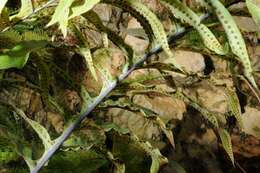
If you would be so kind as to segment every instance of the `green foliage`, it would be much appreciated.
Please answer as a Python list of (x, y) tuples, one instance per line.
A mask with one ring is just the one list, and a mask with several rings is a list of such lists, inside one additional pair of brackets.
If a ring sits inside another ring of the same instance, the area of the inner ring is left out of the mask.
[[(44, 165), (43, 160), (60, 148), (44, 167), (41, 172), (90, 172), (107, 172), (122, 173), (126, 172), (135, 173), (143, 172), (158, 173), (161, 166), (169, 163), (167, 159), (154, 144), (155, 140), (140, 137), (125, 125), (112, 122), (113, 118), (108, 116), (108, 112), (115, 108), (121, 111), (128, 111), (139, 115), (158, 129), (168, 142), (170, 146), (175, 147), (175, 143), (172, 130), (163, 119), (160, 111), (154, 110), (152, 106), (140, 105), (135, 102), (135, 96), (141, 96), (177, 99), (196, 110), (219, 134), (223, 147), (234, 165), (234, 159), (230, 135), (224, 128), (227, 124), (221, 121), (222, 114), (208, 109), (189, 93), (189, 89), (201, 81), (206, 81), (212, 75), (192, 74), (186, 73), (175, 59), (171, 46), (177, 49), (183, 46), (188, 49), (198, 51), (211, 57), (221, 57), (225, 59), (232, 59), (233, 55), (228, 54), (228, 45), (244, 66), (244, 75), (256, 89), (257, 85), (253, 76), (253, 71), (243, 36), (227, 8), (218, 0), (207, 0), (209, 10), (214, 10), (225, 31), (213, 27), (217, 22), (214, 14), (207, 22), (202, 23), (200, 15), (201, 11), (193, 8), (178, 0), (161, 0), (162, 8), (166, 7), (177, 20), (175, 24), (185, 28), (187, 23), (190, 27), (179, 42), (169, 45), (166, 31), (161, 20), (162, 16), (158, 16), (146, 5), (138, 0), (60, 0), (57, 4), (47, 4), (53, 7), (43, 6), (43, 10), (33, 8), (46, 1), (35, 2), (28, 0), (21, 0), (21, 8), (14, 12), (6, 6), (7, 1), (3, 0), (0, 3), (0, 18), (1, 30), (8, 30), (0, 32), (0, 94), (4, 93), (0, 98), (0, 103), (5, 102), (0, 107), (0, 164), (7, 165), (11, 162), (20, 162), (22, 156), (31, 172), (35, 173)], [(145, 54), (144, 58), (137, 57), (133, 48), (125, 42), (125, 33), (120, 30), (125, 24), (120, 20), (125, 18), (125, 12), (136, 18), (142, 27), (141, 32), (145, 32), (149, 40), (149, 46), (155, 48)], [(119, 8), (124, 12), (115, 27), (102, 21), (102, 17), (93, 8), (101, 3), (109, 4)], [(239, 127), (243, 128), (239, 99), (235, 90), (225, 86), (226, 101), (229, 111), (237, 120)], [(26, 88), (27, 93), (23, 93), (21, 100), (29, 99), (27, 103), (17, 101), (20, 97), (16, 98), (6, 102), (4, 97), (15, 87)], [(120, 68), (111, 70), (114, 49), (120, 50), (123, 54), (124, 63)], [(259, 24), (258, 8), (253, 2), (248, 0), (247, 6), (255, 21)], [(151, 55), (159, 53), (161, 48), (166, 54), (165, 61), (158, 60), (144, 63)], [(95, 44), (87, 34), (91, 30), (97, 32), (97, 36), (103, 37), (102, 44)], [(149, 71), (146, 75), (125, 79), (128, 75), (138, 68)], [(92, 114), (95, 118), (82, 122), (85, 113)], [(217, 35), (227, 35), (228, 43), (217, 39)], [(179, 164), (171, 164), (179, 172), (186, 172)], [(59, 123), (66, 129), (59, 133), (55, 128)], [(89, 71), (94, 82), (85, 81)], [(62, 34), (57, 32), (54, 24), (58, 24)], [(20, 172), (26, 172), (22, 163)], [(182, 36), (178, 30), (176, 39)], [(178, 71), (181, 77), (172, 75)], [(10, 168), (10, 172), (18, 172), (16, 169)], [(15, 82), (21, 78), (24, 82)], [(36, 103), (42, 106), (36, 108)], [(9, 85), (2, 85), (5, 81)], [(152, 74), (155, 69), (156, 75)]]
[(33, 12), (33, 4), (31, 0), (21, 0), (21, 6), (20, 10), (18, 14), (11, 17), (12, 18), (21, 18), (25, 17), (29, 15)]
[(0, 14), (1, 14), (3, 9), (5, 6), (8, 0), (2, 0), (0, 3)]
[(6, 51), (4, 54), (0, 55), (0, 68), (1, 70), (11, 68), (18, 68), (20, 69), (24, 67), (27, 62), (31, 52), (35, 51), (46, 46), (48, 42), (44, 41), (37, 41), (31, 40), (33, 41), (24, 41), (18, 44), (11, 49)]
[(228, 132), (224, 129), (220, 129), (219, 131), (219, 135), (224, 149), (228, 155), (230, 159), (231, 160), (233, 165), (234, 165), (234, 157), (232, 147), (231, 138)]
[(229, 41), (232, 52), (239, 58), (242, 63), (244, 67), (244, 73), (247, 78), (255, 88), (258, 88), (256, 84), (255, 80), (253, 76), (253, 72), (250, 60), (248, 54), (245, 42), (242, 36), (240, 31), (237, 26), (234, 20), (229, 12), (222, 3), (218, 0), (207, 0), (207, 1), (210, 5), (210, 6), (214, 7), (216, 14), (217, 15), (225, 30)]
[(252, 16), (258, 26), (260, 26), (260, 6), (256, 4), (257, 3), (252, 0), (246, 0), (246, 4), (248, 9)]
[(224, 50), (227, 48), (222, 47), (222, 46), (218, 41), (214, 35), (209, 29), (209, 28), (200, 22), (200, 17), (194, 12), (189, 8), (182, 3), (177, 0), (171, 1), (164, 0), (166, 1), (162, 3), (169, 8), (174, 16), (178, 19), (180, 19), (182, 22), (187, 23), (195, 28), (199, 33), (202, 39), (203, 39), (204, 45), (210, 49), (218, 54), (223, 55), (227, 53), (227, 50)]
[(236, 119), (238, 123), (239, 127), (243, 129), (244, 125), (243, 125), (241, 109), (238, 97), (235, 91), (234, 90), (230, 88), (226, 88), (226, 94), (228, 102), (229, 109), (232, 114)]

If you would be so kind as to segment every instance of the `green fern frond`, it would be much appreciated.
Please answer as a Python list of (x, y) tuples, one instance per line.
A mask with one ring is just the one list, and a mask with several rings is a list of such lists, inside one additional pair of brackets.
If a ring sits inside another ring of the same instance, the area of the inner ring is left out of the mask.
[(79, 41), (78, 50), (79, 54), (84, 57), (85, 60), (92, 75), (97, 82), (98, 79), (95, 68), (93, 63), (92, 56), (88, 41), (86, 40), (85, 39), (83, 35), (78, 27), (79, 26), (74, 25), (74, 28), (73, 26), (76, 35)]
[(48, 66), (43, 60), (41, 56), (35, 55), (34, 58), (35, 63), (36, 63), (39, 75), (39, 84), (42, 91), (42, 97), (46, 103), (48, 103), (49, 93), (50, 85), (51, 79), (52, 81), (50, 70), (48, 67)]
[(144, 28), (147, 33), (148, 36), (152, 34), (155, 38), (155, 41), (159, 43), (162, 47), (163, 51), (164, 50), (168, 57), (173, 59), (172, 62), (175, 67), (182, 71), (183, 71), (174, 58), (173, 54), (169, 47), (166, 32), (165, 34), (164, 28), (161, 22), (157, 17), (148, 7), (136, 0), (119, 0), (121, 1), (115, 0), (103, 0), (103, 2), (111, 4), (119, 7), (128, 12), (136, 18), (141, 24)]
[(182, 92), (181, 91), (177, 91), (173, 96), (182, 100), (186, 103), (188, 104), (195, 109), (200, 112), (203, 117), (207, 120), (216, 128), (220, 127), (219, 126), (218, 121), (215, 115), (216, 113), (210, 111), (206, 109), (201, 106), (194, 100)]
[(219, 129), (219, 134), (223, 147), (228, 155), (233, 165), (234, 165), (234, 157), (233, 153), (232, 146), (231, 138), (228, 132), (224, 129)]
[(47, 150), (53, 145), (54, 141), (52, 141), (50, 136), (47, 130), (42, 125), (35, 121), (30, 119), (31, 118), (28, 118), (22, 110), (17, 108), (13, 106), (13, 109), (14, 107), (16, 113), (24, 119), (34, 130), (38, 135), (40, 139), (41, 139), (43, 144), (45, 148), (45, 150)]
[(87, 12), (93, 8), (94, 6), (100, 2), (100, 0), (85, 0), (85, 2), (84, 3), (80, 5), (76, 4), (73, 4), (72, 8), (71, 6), (71, 13), (72, 13), (69, 17), (69, 19), (73, 18), (77, 16), (79, 16)]
[(242, 118), (241, 109), (238, 97), (236, 93), (233, 89), (227, 87), (225, 88), (226, 96), (226, 97), (228, 105), (230, 111), (236, 119), (240, 128), (243, 128), (243, 123)]
[(0, 13), (1, 15), (2, 11), (4, 8), (8, 0), (1, 0), (0, 3)]
[(102, 90), (101, 92), (112, 83), (115, 79), (110, 72), (108, 68), (104, 67), (104, 64), (106, 63), (102, 63), (103, 60), (103, 62), (110, 58), (112, 55), (110, 50), (106, 48), (103, 48), (96, 50), (93, 55), (94, 65), (97, 70), (101, 73), (103, 80), (103, 85)]
[(0, 165), (2, 165), (14, 160), (18, 159), (19, 156), (14, 149), (12, 145), (11, 146), (9, 142), (7, 142), (7, 139), (0, 139)]
[(49, 40), (49, 35), (48, 37), (47, 33), (42, 30), (35, 30), (33, 31), (27, 31), (22, 34), (23, 38), (23, 40), (27, 41), (32, 40), (37, 40), (35, 41), (44, 40)]
[(228, 38), (232, 52), (239, 58), (242, 63), (244, 67), (244, 74), (250, 82), (255, 88), (259, 88), (258, 87), (253, 76), (253, 71), (251, 65), (245, 42), (242, 36), (240, 31), (237, 26), (234, 20), (229, 12), (222, 3), (218, 0), (206, 0), (207, 3), (214, 8), (214, 10), (216, 13), (220, 22), (221, 22), (224, 28)]
[(0, 33), (0, 47), (3, 48), (10, 48), (14, 46), (18, 43), (22, 41), (22, 37), (19, 33), (14, 30), (7, 30), (9, 31), (1, 32)]
[(21, 0), (21, 8), (18, 14), (17, 14), (13, 16), (11, 16), (11, 19), (18, 18), (22, 18), (27, 16), (33, 13), (33, 9), (34, 11), (32, 0)]
[(167, 0), (163, 0), (162, 3), (163, 4), (170, 9), (172, 13), (176, 18), (180, 19), (183, 23), (187, 23), (195, 28), (199, 33), (203, 40), (205, 46), (218, 54), (223, 55), (227, 53), (227, 51), (218, 41), (214, 35), (209, 29), (209, 28), (200, 22), (200, 17), (188, 7), (182, 3), (178, 0), (171, 0), (173, 1)]
[(92, 75), (97, 82), (98, 79), (95, 68), (93, 62), (91, 52), (89, 48), (79, 48), (79, 50), (80, 54), (84, 57), (86, 62), (88, 65), (88, 67)]
[(129, 64), (132, 64), (133, 62), (134, 57), (135, 57), (133, 49), (127, 44), (124, 41), (119, 35), (107, 27), (103, 25), (103, 24), (101, 20), (97, 14), (93, 11), (90, 11), (85, 14), (83, 14), (84, 17), (93, 24), (94, 24), (97, 29), (102, 32), (107, 34), (108, 38), (117, 46), (127, 54), (129, 60)]
[(52, 17), (51, 21), (47, 24), (47, 28), (48, 27), (56, 23), (58, 23), (64, 37), (68, 36), (67, 35), (68, 17), (69, 19), (70, 8), (74, 0), (60, 0), (58, 6), (56, 8), (55, 12)]

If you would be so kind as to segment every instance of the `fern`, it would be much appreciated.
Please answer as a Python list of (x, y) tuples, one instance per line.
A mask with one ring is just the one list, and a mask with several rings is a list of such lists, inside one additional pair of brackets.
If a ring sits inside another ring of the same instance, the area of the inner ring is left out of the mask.
[(80, 29), (76, 26), (75, 25), (74, 29), (78, 39), (79, 39), (79, 43), (80, 42), (78, 47), (80, 48), (78, 50), (80, 54), (84, 57), (87, 64), (89, 68), (92, 75), (97, 82), (98, 79), (95, 69), (93, 62), (90, 48), (88, 43), (85, 39), (80, 31)]
[(130, 66), (133, 62), (134, 57), (135, 59), (135, 55), (133, 49), (127, 44), (124, 41), (119, 35), (102, 24), (102, 22), (97, 14), (93, 11), (90, 11), (83, 15), (88, 21), (89, 21), (93, 24), (94, 24), (97, 29), (102, 32), (107, 34), (108, 38), (116, 45), (123, 50), (124, 50), (127, 55), (127, 56), (129, 59), (129, 64)]
[(49, 41), (49, 37), (46, 32), (42, 31), (44, 30), (35, 29), (34, 31), (27, 31), (22, 34), (23, 40), (27, 41), (32, 40), (38, 41), (40, 40), (44, 40)]
[(0, 44), (1, 48), (9, 48), (14, 47), (17, 43), (21, 42), (23, 38), (17, 31), (13, 30), (7, 30), (9, 31), (1, 32), (0, 35)]
[[(257, 6), (257, 1), (254, 2), (253, 0), (246, 0), (246, 4), (248, 9), (257, 25), (260, 27), (260, 7), (258, 4)], [(259, 0), (258, 3), (259, 5)]]
[(13, 106), (13, 107), (18, 115), (22, 117), (34, 130), (38, 135), (41, 140), (42, 140), (45, 150), (47, 150), (53, 145), (53, 141), (52, 141), (48, 132), (42, 125), (35, 121), (28, 118), (22, 110), (17, 108)]
[(219, 0), (206, 0), (210, 6), (214, 7), (214, 9), (216, 13), (226, 32), (231, 48), (232, 52), (240, 59), (244, 67), (244, 73), (247, 78), (255, 88), (258, 88), (255, 81), (252, 73), (253, 73), (250, 60), (248, 54), (244, 39), (243, 38), (234, 20), (229, 12)]
[(239, 101), (238, 97), (236, 93), (233, 89), (226, 87), (225, 92), (226, 90), (226, 96), (229, 109), (236, 119), (240, 128), (243, 128), (243, 124), (241, 110)]
[(18, 18), (22, 18), (27, 16), (33, 13), (33, 5), (32, 0), (21, 0), (21, 8), (18, 14), (10, 17), (12, 18), (10, 19)]
[(216, 53), (221, 55), (225, 55), (227, 52), (218, 41), (214, 35), (205, 25), (200, 22), (200, 17), (190, 9), (186, 6), (177, 0), (170, 1), (168, 0), (161, 1), (165, 6), (169, 8), (174, 16), (182, 21), (182, 22), (187, 23), (195, 28), (199, 33), (203, 40), (205, 46)]
[(231, 138), (228, 132), (224, 129), (219, 129), (219, 134), (223, 147), (228, 155), (233, 165), (234, 165), (234, 157), (232, 147)]
[(8, 0), (1, 0), (0, 3), (0, 13), (1, 15), (2, 11), (4, 8)]
[(180, 99), (187, 103), (188, 104), (201, 113), (202, 116), (207, 120), (216, 128), (220, 127), (219, 126), (218, 121), (215, 115), (216, 113), (208, 111), (208, 110), (202, 107), (194, 100), (181, 91), (177, 91), (176, 94), (174, 94), (175, 97)]
[(70, 11), (70, 7), (74, 1), (75, 0), (60, 0), (58, 5), (53, 16), (52, 17), (51, 21), (47, 24), (47, 28), (48, 27), (56, 23), (58, 23), (64, 37), (66, 37), (67, 33), (68, 20)]
[(41, 48), (45, 47), (47, 44), (47, 42), (45, 41), (25, 41), (18, 44), (4, 54), (0, 55), (0, 69), (17, 68), (23, 68), (27, 62), (29, 57), (31, 53), (32, 52)]
[(76, 5), (71, 7), (71, 13), (72, 13), (69, 17), (69, 19), (73, 18), (77, 16), (79, 16), (87, 12), (93, 8), (94, 6), (100, 2), (100, 0), (85, 0), (85, 2), (81, 5)]
[(112, 56), (110, 51), (108, 50), (110, 49), (103, 48), (102, 49), (98, 49), (98, 50), (94, 52), (94, 63), (96, 68), (101, 74), (103, 78), (103, 85), (101, 93), (108, 87), (109, 87), (109, 85), (115, 81), (115, 79), (111, 74), (107, 68), (103, 67), (102, 61), (105, 61)]
[(176, 60), (173, 58), (173, 54), (169, 47), (166, 33), (165, 33), (163, 25), (154, 13), (150, 11), (150, 9), (143, 4), (136, 0), (122, 0), (118, 1), (114, 0), (104, 0), (103, 2), (112, 4), (113, 5), (117, 6), (127, 11), (137, 19), (141, 24), (144, 28), (148, 35), (148, 36), (152, 34), (155, 38), (155, 41), (159, 43), (162, 47), (162, 48), (165, 52), (169, 58), (172, 58), (172, 62), (175, 67), (182, 71), (183, 71), (181, 67), (177, 64)]

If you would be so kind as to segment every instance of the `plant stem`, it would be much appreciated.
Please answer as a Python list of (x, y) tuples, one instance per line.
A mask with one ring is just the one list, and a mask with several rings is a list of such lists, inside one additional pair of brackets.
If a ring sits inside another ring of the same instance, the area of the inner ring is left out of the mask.
[[(93, 102), (89, 105), (87, 110), (83, 113), (63, 132), (61, 136), (56, 139), (54, 145), (46, 151), (45, 152), (41, 158), (37, 161), (37, 165), (31, 170), (30, 169), (30, 173), (38, 173), (40, 170), (54, 154), (60, 147), (67, 138), (68, 138), (75, 128), (77, 128), (84, 119), (88, 117), (93, 110), (107, 97), (112, 90), (116, 88), (117, 84), (121, 82), (125, 79), (135, 70), (139, 67), (153, 55), (161, 52), (163, 48), (159, 45), (158, 45), (146, 54), (138, 61), (134, 64), (126, 71), (119, 76), (118, 79), (110, 83), (108, 87), (96, 98), (94, 102)], [(170, 44), (174, 42), (179, 38), (181, 38), (185, 33), (189, 31), (188, 29), (182, 29), (176, 33), (168, 38), (168, 43)], [(200, 19), (202, 20), (206, 19), (209, 15), (210, 14), (206, 14)]]
[[(47, 151), (42, 156), (37, 163), (37, 164), (34, 169), (31, 170), (31, 173), (37, 173), (53, 155), (70, 135), (76, 127), (78, 127), (80, 124), (96, 107), (98, 105), (102, 102), (117, 85), (119, 83), (128, 77), (136, 68), (140, 66), (146, 61), (153, 55), (158, 53), (162, 51), (162, 50), (161, 46), (157, 46), (146, 54), (145, 53), (144, 57), (134, 64), (132, 66), (130, 69), (120, 75), (117, 80), (110, 83), (106, 90), (105, 90), (97, 97), (95, 101), (90, 104), (86, 112), (85, 112), (79, 116), (79, 118), (74, 121), (63, 133), (60, 137), (56, 139), (54, 145)], [(183, 35), (188, 31), (183, 29), (175, 34), (175, 35), (169, 37), (168, 41), (171, 43), (175, 41), (177, 39), (183, 36)]]

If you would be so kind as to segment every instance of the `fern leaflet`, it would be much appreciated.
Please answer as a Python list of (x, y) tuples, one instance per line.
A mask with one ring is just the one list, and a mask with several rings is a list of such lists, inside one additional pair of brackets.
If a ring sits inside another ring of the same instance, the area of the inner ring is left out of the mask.
[(258, 88), (252, 73), (253, 73), (250, 60), (249, 57), (245, 43), (245, 42), (234, 20), (229, 12), (219, 0), (206, 0), (207, 3), (214, 8), (216, 13), (226, 32), (230, 45), (232, 52), (237, 56), (238, 56), (244, 67), (244, 74), (250, 82), (255, 88)]

